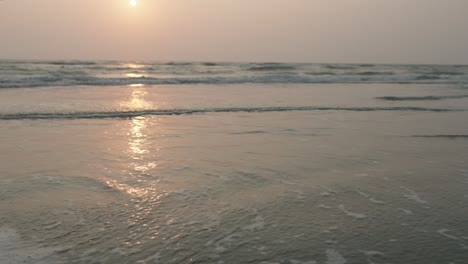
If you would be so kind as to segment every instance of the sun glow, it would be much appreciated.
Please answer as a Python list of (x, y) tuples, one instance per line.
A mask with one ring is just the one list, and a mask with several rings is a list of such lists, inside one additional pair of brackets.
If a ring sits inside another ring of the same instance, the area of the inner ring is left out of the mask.
[(130, 0), (130, 4), (133, 8), (134, 7), (137, 5), (137, 0)]

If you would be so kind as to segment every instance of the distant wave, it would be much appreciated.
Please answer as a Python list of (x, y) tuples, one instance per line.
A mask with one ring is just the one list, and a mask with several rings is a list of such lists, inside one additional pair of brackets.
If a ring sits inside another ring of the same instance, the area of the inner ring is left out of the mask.
[(325, 75), (325, 76), (328, 75), (337, 75), (339, 74), (330, 71), (328, 72), (307, 72), (304, 74), (316, 76)]
[(384, 72), (370, 71), (366, 71), (364, 72), (358, 72), (354, 74), (359, 75), (368, 76), (383, 75), (392, 75), (395, 73), (391, 72)]
[(416, 77), (416, 80), (438, 80), (444, 77), (437, 75), (420, 75)]
[(442, 75), (464, 75), (467, 74), (463, 72), (449, 71), (438, 71), (436, 70), (431, 73), (431, 74)]
[(457, 83), (464, 84), (468, 83), (468, 66), (444, 65), (383, 65), (321, 64), (275, 63), (240, 63), (188, 62), (146, 62), (142, 63), (134, 62), (102, 61), (6, 61), (0, 60), (0, 88), (15, 88), (88, 85), (97, 86), (114, 86), (134, 84), (156, 85), (161, 84), (216, 84), (271, 83), (410, 83)]
[(297, 69), (293, 66), (278, 64), (274, 64), (270, 65), (254, 66), (247, 69), (250, 71), (284, 71), (293, 70)]
[(454, 65), (450, 66), (446, 66), (441, 68), (422, 68), (416, 67), (414, 70), (415, 73), (423, 74), (428, 75), (464, 75), (468, 74), (468, 72), (464, 69), (459, 69), (462, 67), (467, 67), (465, 66), (461, 66)]
[(376, 99), (391, 101), (417, 101), (436, 100), (451, 99), (455, 99), (468, 98), (468, 95), (456, 95), (452, 96), (423, 96), (407, 97), (387, 96), (380, 97), (376, 97)]
[[(62, 74), (58, 72), (52, 75), (28, 77), (0, 77), (0, 88), (20, 88), (37, 87), (60, 86), (75, 86), (79, 85), (106, 86), (138, 84), (156, 85), (161, 84), (232, 84), (255, 83), (370, 83), (374, 82), (381, 83), (402, 83), (421, 82), (435, 80), (432, 77), (385, 75), (364, 76), (360, 75), (313, 75), (297, 74), (269, 75), (247, 76), (230, 76), (182, 77), (178, 77), (160, 78), (143, 76), (134, 78), (107, 78), (84, 75)], [(438, 80), (453, 83), (464, 82), (468, 82), (468, 77), (460, 79), (456, 78), (437, 78)]]
[(207, 66), (217, 66), (218, 64), (217, 63), (209, 62), (206, 62), (202, 63), (202, 65)]
[(43, 62), (43, 64), (60, 65), (94, 65), (98, 63), (91, 61), (52, 61), (50, 62)]
[(333, 65), (329, 64), (329, 65), (324, 66), (329, 69), (347, 70), (353, 69), (359, 66), (360, 65), (355, 65), (339, 64)]
[(165, 63), (165, 65), (174, 66), (184, 66), (193, 65), (193, 63), (189, 62), (167, 62), (169, 63)]
[(132, 73), (128, 71), (150, 71), (154, 70), (154, 68), (149, 66), (144, 66), (146, 67), (140, 67), (136, 69), (137, 68), (127, 67), (114, 67), (116, 68), (110, 67), (104, 68), (104, 70), (109, 71), (125, 71), (129, 73)]
[(230, 134), (237, 135), (253, 134), (265, 134), (268, 132), (261, 130), (256, 130), (252, 131), (250, 131), (236, 132)]
[(137, 111), (126, 111), (104, 112), (93, 112), (47, 113), (28, 113), (6, 114), (0, 114), (0, 120), (14, 120), (31, 119), (35, 120), (44, 119), (99, 119), (122, 118), (131, 118), (141, 116), (157, 116), (180, 115), (185, 115), (211, 113), (224, 113), (243, 112), (258, 113), (275, 112), (298, 111), (350, 111), (361, 112), (384, 111), (406, 111), (443, 112), (466, 111), (462, 109), (426, 108), (418, 107), (328, 107), (300, 106), (298, 107), (249, 107), (227, 108), (184, 109), (147, 110)]
[(414, 135), (411, 137), (428, 138), (438, 138), (455, 139), (468, 139), (468, 135), (460, 134), (456, 134), (458, 135)]

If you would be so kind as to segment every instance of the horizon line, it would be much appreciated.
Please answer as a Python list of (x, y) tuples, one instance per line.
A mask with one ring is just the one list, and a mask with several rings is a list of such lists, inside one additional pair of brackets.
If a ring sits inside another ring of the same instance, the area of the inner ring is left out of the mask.
[(0, 62), (8, 61), (17, 62), (65, 62), (69, 61), (80, 62), (123, 62), (146, 63), (222, 63), (255, 64), (259, 63), (268, 64), (312, 64), (325, 65), (329, 64), (331, 65), (335, 64), (344, 65), (389, 65), (428, 66), (434, 65), (457, 66), (468, 66), (468, 63), (399, 63), (375, 62), (313, 62), (281, 61), (276, 61), (272, 60), (270, 61), (264, 60), (252, 61), (248, 61), (210, 60), (148, 60), (126, 59), (22, 59), (0, 58)]

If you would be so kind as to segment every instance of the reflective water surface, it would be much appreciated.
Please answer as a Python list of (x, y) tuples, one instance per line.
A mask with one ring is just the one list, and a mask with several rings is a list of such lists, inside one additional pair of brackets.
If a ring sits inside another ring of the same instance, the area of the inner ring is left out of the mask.
[[(468, 135), (467, 111), (377, 111), (333, 111), (233, 112), (180, 115), (151, 115), (122, 118), (17, 119), (0, 121), (0, 263), (321, 263), (468, 263), (468, 225), (466, 221), (468, 200), (468, 141), (459, 135)], [(462, 94), (459, 87), (381, 85), (330, 85), (309, 88), (299, 85), (289, 88), (274, 85), (230, 86), (221, 91), (216, 86), (162, 87), (139, 85), (110, 88), (77, 87), (74, 93), (61, 88), (49, 90), (0, 91), (4, 114), (24, 111), (137, 111), (152, 108), (197, 108), (217, 105), (223, 107), (258, 106), (312, 105), (398, 106), (415, 104), (421, 107), (465, 109), (467, 98), (451, 98), (437, 101), (397, 102), (374, 99), (380, 95), (408, 96), (420, 93), (432, 95)], [(29, 105), (39, 94), (48, 94), (44, 104)]]

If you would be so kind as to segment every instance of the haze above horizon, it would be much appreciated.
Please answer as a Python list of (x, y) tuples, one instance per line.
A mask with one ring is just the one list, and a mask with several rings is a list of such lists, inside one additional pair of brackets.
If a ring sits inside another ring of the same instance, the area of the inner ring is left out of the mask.
[(462, 0), (441, 1), (437, 0), (396, 0), (392, 1), (378, 0), (253, 0), (199, 0), (195, 1), (171, 0), (139, 0), (137, 5), (132, 6), (128, 0), (72, 1), (46, 0), (0, 1), (0, 59), (67, 60), (130, 60), (153, 61), (232, 61), (338, 63), (452, 64), (468, 64), (468, 15), (468, 1)]

